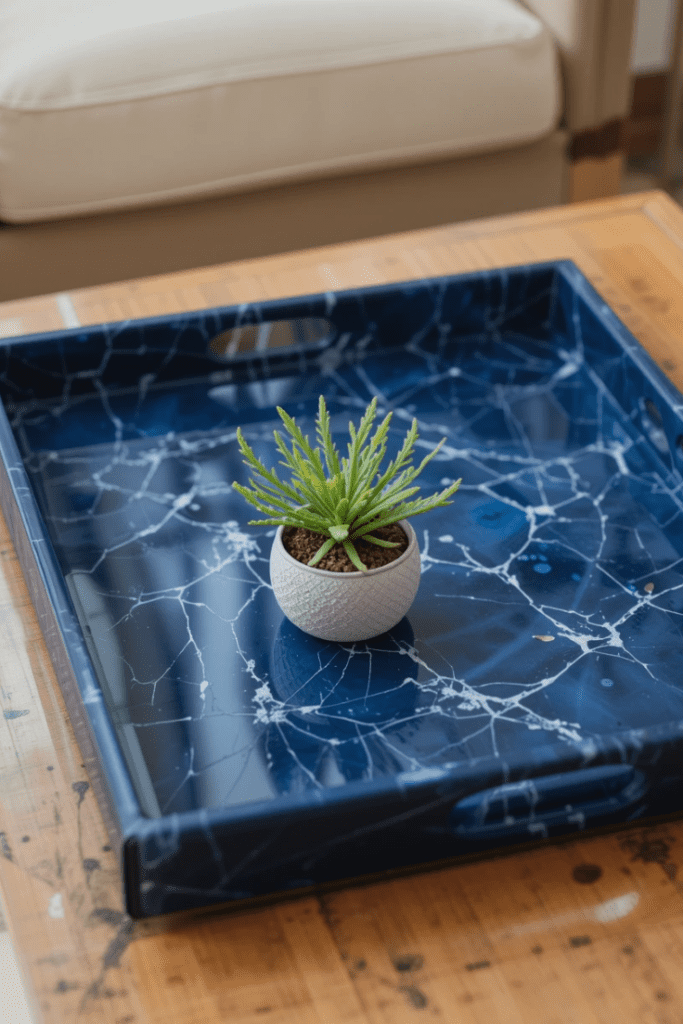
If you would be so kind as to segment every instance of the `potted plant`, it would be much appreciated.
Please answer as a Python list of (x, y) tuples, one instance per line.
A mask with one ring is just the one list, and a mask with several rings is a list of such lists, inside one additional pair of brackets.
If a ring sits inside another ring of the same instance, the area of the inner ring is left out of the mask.
[(374, 637), (391, 628), (406, 614), (416, 594), (420, 576), (420, 556), (415, 533), (407, 519), (446, 504), (459, 487), (460, 480), (427, 498), (415, 498), (419, 488), (414, 481), (443, 445), (444, 437), (417, 467), (412, 464), (413, 450), (419, 435), (415, 418), (396, 457), (383, 469), (391, 412), (372, 433), (377, 411), (377, 398), (370, 402), (357, 429), (349, 422), (348, 456), (342, 459), (332, 439), (328, 409), (321, 395), (316, 423), (317, 448), (312, 446), (293, 418), (278, 406), (277, 410), (289, 437), (289, 448), (280, 432), (274, 431), (275, 442), (284, 466), (292, 472), (289, 481), (281, 480), (275, 469), (267, 469), (251, 449), (238, 427), (237, 438), (245, 464), (254, 472), (248, 487), (233, 482), (234, 489), (269, 518), (251, 521), (250, 525), (278, 526), (270, 557), (271, 582), (275, 596), (286, 617), (306, 632), (323, 639), (350, 642)]

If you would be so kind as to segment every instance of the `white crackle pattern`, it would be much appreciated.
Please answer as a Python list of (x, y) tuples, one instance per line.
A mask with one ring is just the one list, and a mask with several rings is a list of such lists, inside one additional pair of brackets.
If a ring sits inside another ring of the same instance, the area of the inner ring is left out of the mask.
[[(142, 358), (139, 347), (120, 348), (121, 327), (108, 328), (104, 354), (87, 371), (63, 369), (64, 389), (56, 402), (20, 402), (14, 429), (24, 451), (112, 710), (150, 815), (260, 800), (390, 775), (425, 778), (476, 758), (505, 760), (551, 746), (576, 750), (589, 763), (604, 734), (683, 717), (679, 683), (666, 670), (682, 653), (681, 476), (672, 462), (660, 461), (632, 409), (618, 410), (605, 381), (611, 365), (596, 369), (585, 356), (582, 320), (576, 309), (567, 336), (527, 337), (518, 325), (527, 299), (510, 309), (503, 288), (492, 289), (483, 334), (456, 337), (443, 309), (445, 289), (433, 286), (431, 313), (403, 351), (373, 352), (373, 326), (359, 336), (343, 331), (327, 349), (270, 381), (261, 361), (237, 380), (230, 366), (171, 390), (159, 377), (182, 349), (185, 322), (179, 321), (160, 366), (125, 393), (98, 383), (117, 358)], [(229, 485), (242, 468), (234, 436), (238, 422), (257, 451), (269, 459), (276, 404), (285, 404), (310, 434), (319, 390), (325, 390), (339, 437), (377, 394), (381, 413), (393, 411), (391, 443), (398, 446), (413, 415), (419, 419), (421, 454), (446, 435), (447, 442), (425, 475), (424, 492), (464, 478), (452, 505), (413, 522), (421, 547), (422, 583), (408, 619), (380, 639), (339, 646), (288, 634), (271, 592), (268, 559), (273, 532), (248, 526), (249, 511)], [(219, 326), (209, 315), (200, 328), (208, 342)], [(81, 396), (79, 388), (92, 378), (99, 391)]]

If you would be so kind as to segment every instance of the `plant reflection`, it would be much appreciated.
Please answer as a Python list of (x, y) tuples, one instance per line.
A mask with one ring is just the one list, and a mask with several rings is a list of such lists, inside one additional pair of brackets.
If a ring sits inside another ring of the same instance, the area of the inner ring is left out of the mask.
[(267, 695), (270, 723), (261, 740), (273, 782), (279, 792), (295, 792), (319, 786), (329, 787), (406, 768), (406, 754), (401, 751), (406, 728), (416, 728), (416, 706), (420, 691), (413, 677), (414, 665), (410, 658), (415, 636), (407, 617), (389, 632), (371, 640), (350, 644), (329, 643), (307, 635), (284, 618), (274, 640), (271, 664), (272, 687)]

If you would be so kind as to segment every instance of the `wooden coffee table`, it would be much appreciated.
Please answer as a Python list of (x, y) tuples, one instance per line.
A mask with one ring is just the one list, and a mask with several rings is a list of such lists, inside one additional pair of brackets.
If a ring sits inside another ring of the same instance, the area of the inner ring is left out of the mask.
[[(0, 880), (8, 920), (37, 1019), (56, 1024), (213, 1024), (227, 1020), (235, 1024), (399, 1024), (430, 1019), (461, 1024), (506, 1024), (681, 1021), (683, 1017), (683, 886), (676, 873), (683, 862), (683, 821), (677, 820), (596, 834), (469, 863), (458, 863), (247, 909), (211, 911), (133, 924), (122, 911), (118, 871), (6, 528), (0, 523)], [(683, 211), (663, 194), (652, 193), (490, 220), (0, 305), (0, 332), (2, 336), (270, 298), (558, 258), (572, 258), (678, 386), (683, 390)]]

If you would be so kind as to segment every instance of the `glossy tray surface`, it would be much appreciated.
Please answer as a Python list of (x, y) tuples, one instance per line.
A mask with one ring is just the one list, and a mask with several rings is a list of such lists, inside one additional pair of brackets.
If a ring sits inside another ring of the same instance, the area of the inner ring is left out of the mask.
[[(501, 842), (557, 823), (557, 807), (571, 797), (572, 778), (590, 790), (580, 802), (601, 815), (647, 813), (654, 783), (671, 784), (683, 716), (683, 553), (680, 396), (572, 265), (562, 262), (19, 339), (0, 349), (0, 392), (11, 427), (3, 436), (3, 459), (13, 483), (10, 518), (23, 521), (39, 571), (32, 584), (48, 595), (71, 665), (80, 699), (121, 843), (129, 908), (140, 916), (401, 863), (391, 849), (398, 828), (407, 861), (461, 853), (470, 820), (477, 839)], [(268, 466), (276, 463), (271, 437), (280, 404), (312, 435), (318, 394), (325, 394), (340, 442), (375, 394), (382, 412), (393, 410), (390, 449), (398, 448), (413, 415), (420, 425), (419, 453), (448, 438), (424, 475), (423, 494), (463, 477), (452, 505), (414, 519), (424, 569), (418, 596), (407, 617), (387, 635), (350, 646), (307, 637), (283, 618), (269, 587), (268, 557), (274, 531), (247, 525), (253, 513), (229, 484), (248, 478), (234, 438), (237, 425)], [(227, 352), (212, 338), (251, 323), (258, 347), (275, 320), (314, 334), (312, 343), (237, 354), (239, 331), (228, 336)], [(544, 825), (542, 790), (517, 785), (532, 775), (555, 778)], [(470, 806), (462, 799), (484, 788), (490, 793)]]

